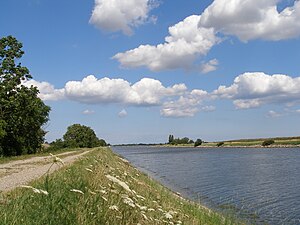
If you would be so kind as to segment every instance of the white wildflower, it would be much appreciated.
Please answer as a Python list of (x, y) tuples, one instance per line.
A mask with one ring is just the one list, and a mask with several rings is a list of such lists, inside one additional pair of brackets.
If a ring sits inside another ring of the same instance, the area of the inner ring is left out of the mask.
[(140, 206), (140, 205), (136, 203), (136, 205), (139, 209), (143, 211), (147, 210), (147, 207), (145, 206)]
[(128, 197), (127, 197), (123, 199), (123, 202), (128, 205), (132, 207), (133, 208), (135, 208), (135, 205), (132, 199)]
[(154, 211), (156, 210), (152, 208), (148, 208), (148, 210), (149, 212)]
[(84, 169), (90, 172), (92, 172), (94, 171), (88, 168), (86, 168)]
[(168, 219), (172, 219), (174, 217), (168, 212), (166, 213), (165, 214), (165, 218)]
[(89, 193), (93, 195), (96, 195), (96, 193), (90, 190), (89, 189)]
[(102, 196), (101, 198), (105, 201), (107, 202), (108, 201), (107, 198), (106, 198)]
[(145, 220), (148, 220), (148, 217), (144, 214), (143, 213), (141, 214)]
[(84, 195), (84, 193), (80, 190), (76, 189), (72, 189), (69, 191), (77, 193)]
[(176, 225), (181, 225), (182, 224), (182, 220), (181, 222), (180, 220), (176, 222), (178, 224)]
[(108, 208), (111, 210), (119, 211), (119, 210), (118, 206), (114, 205), (113, 205)]
[(129, 192), (132, 193), (132, 192), (128, 185), (124, 182), (120, 180), (115, 177), (108, 175), (105, 176), (111, 181), (118, 184), (119, 185), (124, 189)]
[(140, 200), (145, 200), (145, 197), (144, 197), (140, 195), (136, 195), (136, 197), (142, 199)]
[(41, 189), (39, 189), (35, 188), (31, 186), (23, 185), (19, 186), (24, 188), (31, 189), (34, 193), (48, 195), (50, 194), (46, 191)]

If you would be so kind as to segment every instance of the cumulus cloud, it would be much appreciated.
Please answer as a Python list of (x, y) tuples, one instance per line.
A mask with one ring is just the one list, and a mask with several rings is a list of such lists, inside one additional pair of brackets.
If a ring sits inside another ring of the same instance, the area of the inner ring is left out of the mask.
[(118, 115), (121, 119), (122, 118), (126, 117), (128, 114), (126, 110), (124, 109), (122, 110), (118, 113)]
[(116, 54), (113, 58), (119, 61), (123, 67), (146, 67), (153, 71), (170, 70), (180, 68), (190, 69), (193, 67), (193, 63), (197, 57), (206, 55), (209, 51), (219, 40), (215, 35), (214, 28), (208, 28), (198, 27), (201, 16), (193, 15), (184, 19), (184, 20), (169, 28), (169, 35), (165, 39), (165, 43), (156, 46), (148, 45), (141, 45), (134, 49), (121, 53)]
[(186, 84), (176, 84), (170, 87), (166, 87), (158, 80), (148, 78), (144, 78), (133, 84), (123, 79), (111, 79), (106, 77), (99, 79), (92, 75), (90, 75), (79, 81), (70, 81), (66, 83), (64, 88), (60, 89), (55, 89), (54, 86), (46, 82), (39, 82), (34, 80), (26, 81), (23, 85), (30, 86), (36, 86), (40, 91), (39, 97), (43, 100), (51, 100), (53, 101), (63, 99), (67, 99), (87, 104), (116, 103), (131, 105), (143, 106), (160, 105), (165, 98), (184, 94), (187, 90)]
[(279, 103), (290, 104), (294, 102), (299, 102), (300, 96), (300, 77), (293, 78), (289, 76), (280, 74), (270, 75), (260, 72), (254, 73), (245, 73), (236, 77), (233, 84), (228, 87), (224, 86), (220, 86), (217, 90), (213, 91), (212, 95), (222, 98), (232, 99), (235, 106), (240, 109), (244, 109), (256, 107), (266, 104)]
[(148, 78), (144, 78), (132, 85), (128, 81), (121, 79), (113, 79), (107, 78), (97, 79), (95, 76), (91, 75), (86, 77), (81, 81), (70, 81), (66, 83), (65, 88), (65, 93), (67, 98), (76, 101), (84, 103), (94, 104), (101, 103), (119, 103), (131, 105), (159, 105), (162, 99), (169, 96), (174, 96), (179, 95), (185, 92), (187, 88), (184, 84), (177, 84), (171, 87), (164, 87), (159, 80), (152, 79)]
[(201, 68), (201, 72), (204, 73), (208, 73), (216, 70), (219, 63), (217, 59), (213, 59), (211, 60), (206, 63), (202, 64)]
[(55, 89), (53, 85), (47, 82), (39, 82), (32, 79), (33, 80), (28, 80), (23, 82), (22, 84), (25, 86), (29, 87), (32, 86), (37, 87), (40, 92), (38, 95), (38, 97), (45, 101), (54, 101), (64, 99), (65, 93), (64, 94), (64, 89)]
[(153, 16), (150, 16), (149, 13), (152, 9), (158, 5), (157, 1), (151, 0), (99, 0), (95, 0), (95, 5), (89, 22), (94, 25), (98, 28), (102, 30), (112, 32), (121, 31), (127, 35), (132, 35), (133, 31), (133, 28), (143, 24), (149, 21), (154, 21), (157, 19)]
[(300, 1), (294, 1), (294, 5), (290, 7), (287, 7), (280, 12), (278, 10), (277, 5), (279, 1), (277, 0), (215, 0), (202, 14), (199, 24), (199, 27), (215, 28), (219, 32), (229, 35), (234, 35), (244, 42), (255, 39), (271, 40), (275, 41), (299, 37), (300, 33)]
[(167, 117), (193, 117), (196, 113), (200, 111), (199, 106), (205, 99), (209, 97), (207, 92), (202, 90), (193, 90), (192, 92), (184, 96), (180, 96), (178, 100), (165, 102), (162, 106), (162, 108), (160, 112), (162, 116)]

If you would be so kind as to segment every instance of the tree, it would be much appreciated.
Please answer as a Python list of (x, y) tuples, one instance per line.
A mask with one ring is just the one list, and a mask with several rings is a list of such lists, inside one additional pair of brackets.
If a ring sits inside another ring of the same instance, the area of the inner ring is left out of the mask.
[(23, 55), (22, 44), (15, 38), (11, 36), (0, 38), (0, 147), (0, 155), (8, 156), (15, 155), (20, 155), (26, 153), (34, 153), (40, 148), (44, 140), (44, 135), (47, 133), (41, 128), (49, 121), (49, 115), (50, 107), (46, 106), (41, 99), (37, 96), (39, 92), (36, 87), (25, 87), (22, 83), (23, 81), (31, 79), (32, 77), (26, 67), (21, 66), (21, 63), (16, 64), (16, 60), (20, 59)]
[(98, 139), (94, 131), (89, 127), (83, 125), (77, 124), (73, 124), (67, 128), (67, 132), (63, 135), (64, 140), (67, 147), (78, 147), (82, 148), (85, 147), (89, 148), (101, 146), (106, 145), (105, 140), (104, 142)]
[(273, 144), (276, 142), (272, 139), (268, 139), (268, 140), (263, 141), (262, 146), (265, 146), (263, 147), (268, 146)]
[(194, 147), (200, 146), (203, 142), (201, 139), (197, 139), (194, 144)]
[(224, 142), (218, 142), (217, 145), (217, 147), (222, 147), (220, 146), (224, 145)]
[(174, 140), (174, 136), (173, 135), (169, 135), (169, 139), (168, 143), (171, 144), (172, 144)]

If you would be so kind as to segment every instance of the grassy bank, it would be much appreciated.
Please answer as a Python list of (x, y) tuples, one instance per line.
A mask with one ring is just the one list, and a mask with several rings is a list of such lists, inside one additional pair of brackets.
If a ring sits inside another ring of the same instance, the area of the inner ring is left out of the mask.
[(126, 161), (117, 156), (108, 148), (98, 148), (93, 151), (69, 167), (64, 167), (59, 171), (53, 174), (44, 177), (30, 184), (34, 188), (28, 187), (19, 188), (9, 193), (1, 193), (0, 204), (0, 218), (1, 224), (5, 225), (20, 224), (24, 225), (39, 224), (75, 224), (83, 224), (87, 225), (92, 224), (110, 224), (114, 225), (121, 224), (190, 224), (236, 224), (231, 219), (227, 219), (196, 204), (187, 201), (177, 196), (133, 167)]
[[(277, 137), (275, 138), (269, 138), (249, 139), (245, 139), (235, 140), (223, 141), (224, 144), (220, 147), (261, 147), (263, 142), (267, 140), (274, 140), (274, 144), (273, 144), (267, 147), (296, 147), (300, 145), (300, 137)], [(207, 143), (203, 143), (201, 147), (216, 147), (219, 142), (205, 142)]]

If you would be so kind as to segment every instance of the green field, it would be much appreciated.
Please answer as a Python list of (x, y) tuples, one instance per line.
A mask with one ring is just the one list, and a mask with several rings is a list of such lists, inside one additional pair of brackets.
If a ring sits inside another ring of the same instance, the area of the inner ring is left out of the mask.
[(220, 215), (197, 204), (186, 200), (175, 194), (150, 178), (133, 167), (125, 160), (116, 155), (108, 148), (97, 148), (69, 167), (64, 167), (60, 170), (50, 175), (46, 175), (40, 179), (30, 184), (30, 187), (22, 187), (8, 193), (1, 193), (0, 198), (0, 220), (2, 225), (7, 225), (20, 224), (24, 225), (41, 224), (53, 225), (62, 224), (79, 225), (102, 224), (121, 225), (146, 224), (237, 224), (237, 222), (231, 218)]

